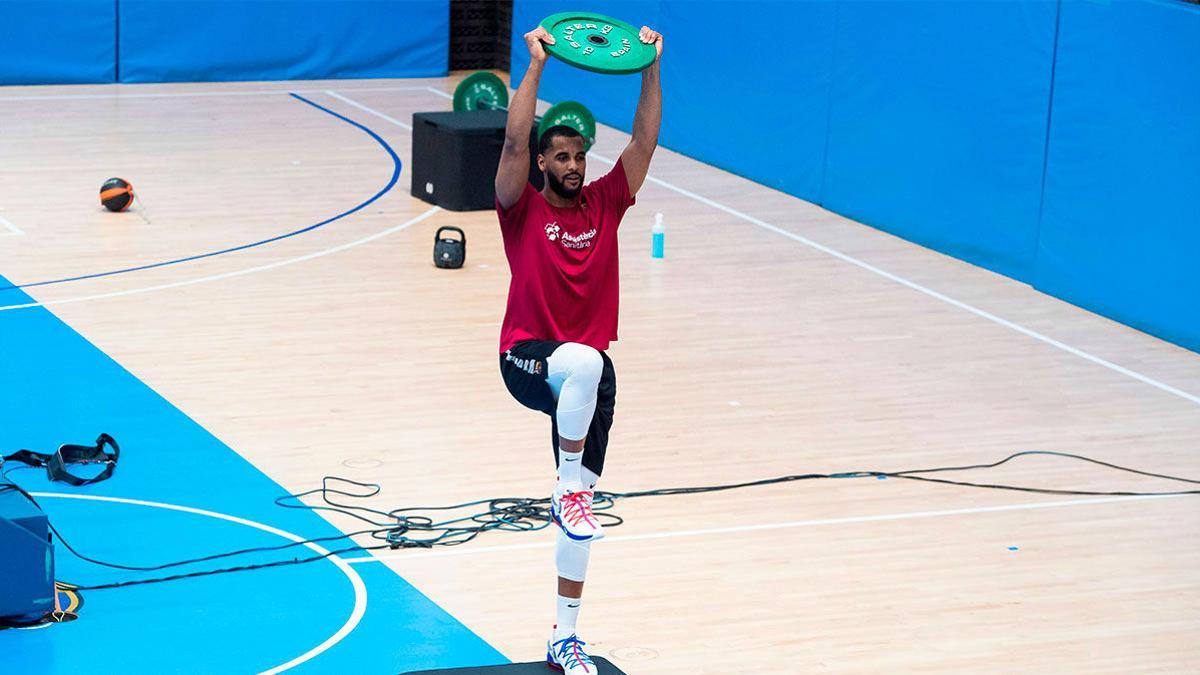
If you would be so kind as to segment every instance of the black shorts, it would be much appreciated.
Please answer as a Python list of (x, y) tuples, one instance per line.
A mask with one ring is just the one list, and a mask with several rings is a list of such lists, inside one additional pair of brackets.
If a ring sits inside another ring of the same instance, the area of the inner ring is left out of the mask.
[[(531, 340), (518, 343), (499, 356), (501, 373), (507, 389), (512, 396), (525, 407), (542, 412), (550, 416), (552, 423), (552, 449), (557, 467), (559, 437), (555, 415), (556, 401), (547, 380), (548, 374), (547, 358), (564, 342)], [(613, 422), (616, 383), (614, 366), (608, 355), (602, 351), (603, 368), (598, 387), (597, 406), (586, 436), (582, 465), (598, 475), (602, 474), (609, 434)]]

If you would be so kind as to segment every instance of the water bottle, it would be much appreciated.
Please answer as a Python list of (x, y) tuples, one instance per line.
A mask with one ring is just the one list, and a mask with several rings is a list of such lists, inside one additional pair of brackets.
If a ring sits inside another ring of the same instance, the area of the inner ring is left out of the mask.
[(663, 213), (656, 213), (654, 223), (652, 227), (652, 258), (664, 258), (665, 249), (663, 218)]

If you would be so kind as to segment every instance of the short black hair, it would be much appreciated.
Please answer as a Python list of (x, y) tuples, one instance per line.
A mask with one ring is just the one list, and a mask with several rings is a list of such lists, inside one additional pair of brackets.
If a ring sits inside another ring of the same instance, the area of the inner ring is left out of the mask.
[(562, 137), (573, 138), (582, 136), (577, 130), (572, 127), (564, 125), (557, 125), (551, 127), (544, 132), (539, 141), (539, 153), (544, 155), (551, 146), (555, 137)]

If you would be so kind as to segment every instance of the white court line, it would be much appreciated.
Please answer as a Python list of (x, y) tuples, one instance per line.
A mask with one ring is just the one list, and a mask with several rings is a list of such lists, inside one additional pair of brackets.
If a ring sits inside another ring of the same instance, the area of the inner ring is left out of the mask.
[[(217, 512), (173, 504), (132, 499), (92, 495), (34, 492), (33, 496), (40, 498), (56, 498), (86, 500), (119, 503), (158, 508), (200, 515), (248, 526), (295, 542), (299, 542), (319, 555), (329, 555), (330, 551), (295, 534), (258, 522)], [(295, 667), (323, 653), (349, 635), (358, 625), (365, 613), (367, 602), (367, 592), (364, 582), (355, 570), (339, 557), (330, 555), (328, 560), (337, 567), (350, 582), (354, 592), (354, 604), (350, 615), (341, 628), (323, 642), (302, 654), (284, 663), (263, 671), (261, 675), (273, 675)]]
[(18, 227), (2, 216), (0, 216), (0, 225), (2, 225), (9, 231), (7, 236), (24, 235), (25, 233), (21, 230)]
[[(647, 180), (680, 194), (839, 259), (914, 290), (1074, 355), (1199, 405), (1200, 397), (1094, 355), (961, 301), (802, 236), (783, 229), (720, 203), (648, 175)], [(615, 164), (613, 160), (592, 152), (588, 155), (610, 164)]]
[(401, 127), (409, 131), (413, 131), (413, 127), (403, 122), (355, 101), (332, 90), (324, 90), (325, 93), (349, 104), (359, 109), (374, 115)]
[[(812, 248), (978, 316), (1106, 368), (1196, 404), (1200, 406), (1200, 396), (1194, 395), (1064, 343), (931, 289), (804, 237), (778, 227), (725, 205), (649, 175), (647, 180), (663, 187)], [(0, 307), (0, 311), (26, 307), (40, 306), (113, 296), (113, 293), (59, 301)], [(431, 86), (404, 88), (372, 88), (376, 90), (425, 90), (447, 99), (452, 99), (452, 95)], [(350, 103), (397, 125), (410, 129), (408, 125), (345, 98)], [(593, 152), (589, 156), (613, 165), (613, 160)], [(223, 92), (198, 92), (196, 94), (219, 95)], [(166, 285), (142, 290), (155, 290), (174, 286)], [(127, 294), (142, 291), (136, 290), (122, 293)], [(332, 93), (328, 90), (311, 90)], [(258, 93), (281, 93), (272, 91)]]
[[(0, 96), (0, 101), (76, 100), (132, 99), (151, 98), (177, 98), (239, 96), (283, 95), (291, 93), (325, 93), (326, 89), (290, 89), (178, 92), (137, 92), (125, 93), (119, 92), (88, 94), (30, 95)], [(411, 86), (378, 86), (374, 87), (354, 87), (351, 91), (427, 91), (431, 87)]]
[(118, 297), (174, 288), (235, 277), (286, 266), (329, 255), (350, 249), (400, 231), (424, 220), (440, 210), (440, 207), (434, 206), (421, 214), (401, 224), (351, 242), (308, 254), (263, 265), (225, 273), (190, 279), (159, 285), (64, 299), (4, 306), (0, 306), (0, 312), (12, 310), (72, 303), (98, 299)]
[[(733, 534), (758, 531), (916, 519), (1089, 505), (1181, 497), (1193, 495), (1144, 495), (1078, 500), (1045, 502), (945, 510), (899, 513), (775, 523), (621, 536), (606, 535), (599, 543), (679, 538), (694, 537), (718, 534)], [(401, 558), (409, 560), (420, 560), (426, 558), (531, 549), (550, 548), (556, 545), (552, 540), (534, 543), (461, 549), (457, 547), (426, 553), (400, 552), (342, 559), (347, 563), (355, 564)]]
[[(990, 321), (1040, 341), (1123, 375), (1129, 377), (1196, 404), (1200, 405), (1200, 397), (1104, 359), (958, 300), (802, 236), (783, 229), (708, 198), (652, 176), (648, 175), (647, 180), (682, 195), (834, 257)], [(588, 155), (609, 164), (615, 164), (616, 161), (593, 152)], [(453, 98), (448, 94), (429, 86), (429, 90), (446, 98)]]

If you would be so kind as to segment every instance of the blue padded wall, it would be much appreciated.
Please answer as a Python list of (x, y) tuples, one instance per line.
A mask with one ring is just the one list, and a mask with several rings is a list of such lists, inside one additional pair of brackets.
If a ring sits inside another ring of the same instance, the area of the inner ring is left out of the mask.
[[(1023, 280), (1032, 277), (1053, 54), (1057, 4), (1036, 0), (1012, 2), (896, 0), (888, 3), (832, 1), (752, 3), (722, 1), (700, 2), (601, 2), (594, 10), (633, 22), (660, 26), (666, 38), (663, 66), (664, 120), (660, 142), (665, 146), (910, 239)], [(587, 74), (552, 60), (544, 74), (541, 96), (549, 100), (580, 99), (605, 123), (629, 130), (640, 78)], [(523, 0), (514, 5), (513, 86), (518, 85), (529, 59), (520, 35), (558, 7), (554, 2)], [(766, 26), (778, 33), (761, 49), (742, 48), (718, 36), (755, 34)]]
[[(663, 145), (937, 250), (1029, 283), (1077, 304), (1200, 352), (1200, 264), (1193, 261), (1200, 246), (1200, 112), (1200, 7), (1175, 0), (935, 0), (760, 2), (657, 0), (608, 0), (587, 9), (660, 28), (665, 36)], [(605, 124), (630, 130), (640, 78), (589, 74), (552, 60), (542, 77), (541, 99), (583, 101)], [(521, 35), (562, 5), (544, 0), (515, 0), (511, 84), (518, 86), (529, 61)], [(749, 35), (762, 36), (760, 45), (745, 44)]]
[[(833, 0), (809, 2), (756, 1), (751, 12), (745, 2), (721, 0), (700, 3), (614, 0), (590, 4), (587, 10), (613, 16), (636, 25), (650, 25), (664, 32), (663, 86), (664, 114), (660, 143), (672, 149), (771, 186), (816, 201), (821, 180), (826, 125), (833, 10)], [(640, 87), (640, 77), (599, 75), (571, 68), (552, 58), (543, 75), (540, 97), (549, 101), (578, 100), (588, 106), (602, 123), (630, 131)], [(512, 86), (517, 87), (529, 63), (528, 53), (521, 36), (547, 15), (562, 10), (560, 3), (543, 0), (517, 0), (513, 11)], [(735, 44), (735, 36), (751, 35), (763, 29), (762, 18), (767, 11), (795, 42), (786, 50), (755, 50)]]
[(120, 81), (127, 82), (256, 80), (412, 77), (447, 75), (449, 52), (449, 0), (296, 0), (171, 0), (120, 0)]
[[(668, 124), (663, 124), (662, 143), (692, 157), (706, 156), (706, 162), (740, 174), (767, 185), (818, 202), (826, 132), (834, 3), (826, 0), (808, 2), (766, 2), (749, 12), (743, 2), (662, 3), (660, 22), (664, 36), (663, 83), (673, 90)], [(766, 31), (763, 50), (750, 46), (751, 38)], [(713, 137), (724, 137), (725, 142), (709, 150)], [(787, 40), (787, 46), (771, 45), (772, 40)]]
[(838, 2), (825, 185), (820, 202), (831, 210), (981, 266), (1028, 282), (1033, 270), (1055, 32), (1057, 3), (1036, 0), (935, 2), (922, 0), (898, 0), (891, 2)]
[(1036, 287), (1074, 303), (1200, 352), (1200, 6), (1171, 2), (1063, 2), (1047, 164), (1044, 204), (1037, 261)]
[(108, 83), (115, 80), (115, 39), (116, 21), (115, 0), (4, 0), (0, 5), (0, 43), (4, 50), (4, 58), (0, 60), (0, 85)]

